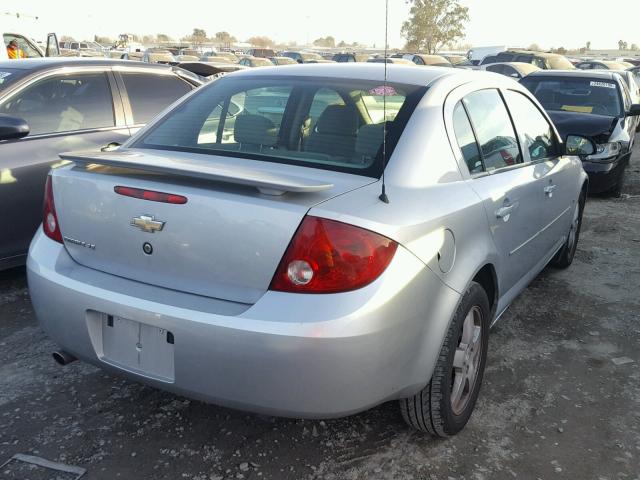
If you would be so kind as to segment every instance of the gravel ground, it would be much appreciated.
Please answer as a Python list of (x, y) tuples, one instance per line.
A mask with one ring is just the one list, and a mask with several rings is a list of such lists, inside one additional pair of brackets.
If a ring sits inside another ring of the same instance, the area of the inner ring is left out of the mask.
[[(88, 479), (362, 479), (555, 479), (640, 479), (640, 154), (631, 163), (623, 196), (618, 199), (592, 198), (587, 203), (582, 237), (574, 264), (567, 272), (548, 269), (521, 295), (492, 332), (488, 366), (478, 405), (466, 430), (455, 438), (437, 441), (406, 429), (394, 402), (353, 417), (323, 422), (282, 419), (252, 415), (190, 400), (109, 375), (93, 367), (77, 362), (62, 369), (49, 356), (55, 347), (39, 329), (28, 297), (24, 268), (0, 273), (0, 464), (18, 452), (86, 468)], [(72, 476), (34, 469), (13, 462), (0, 471), (0, 478), (66, 479)]]

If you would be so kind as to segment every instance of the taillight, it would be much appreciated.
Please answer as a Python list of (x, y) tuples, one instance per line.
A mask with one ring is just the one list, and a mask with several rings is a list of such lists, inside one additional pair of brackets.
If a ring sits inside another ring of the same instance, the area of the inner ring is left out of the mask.
[(44, 232), (48, 237), (57, 242), (63, 243), (63, 241), (55, 208), (51, 175), (47, 176), (45, 188), (45, 195), (43, 211), (43, 228)]
[(174, 204), (187, 204), (188, 199), (184, 196), (154, 191), (122, 186), (115, 186), (114, 191), (121, 195), (150, 201)]
[(388, 266), (397, 249), (397, 243), (379, 234), (354, 226), (331, 220), (308, 216), (303, 220), (282, 259), (270, 286), (271, 290), (296, 293), (334, 293), (350, 291), (364, 287), (378, 278)]

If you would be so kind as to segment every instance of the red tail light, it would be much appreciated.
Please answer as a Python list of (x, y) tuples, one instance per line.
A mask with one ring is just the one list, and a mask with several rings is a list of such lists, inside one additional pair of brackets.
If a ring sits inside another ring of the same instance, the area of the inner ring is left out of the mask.
[(188, 200), (186, 197), (179, 195), (147, 190), (123, 186), (117, 186), (113, 188), (115, 192), (121, 195), (140, 199), (158, 202), (174, 204), (186, 204)]
[(514, 159), (510, 152), (506, 150), (500, 150), (500, 153), (503, 159), (508, 166), (514, 165)]
[(397, 249), (397, 243), (383, 236), (361, 228), (335, 221), (309, 216), (303, 220), (282, 259), (270, 286), (271, 290), (296, 293), (334, 293), (350, 291), (364, 287), (378, 278), (388, 266)]
[(44, 232), (48, 237), (57, 242), (63, 243), (63, 241), (55, 208), (51, 175), (47, 176), (45, 188), (45, 195), (43, 211), (43, 228)]

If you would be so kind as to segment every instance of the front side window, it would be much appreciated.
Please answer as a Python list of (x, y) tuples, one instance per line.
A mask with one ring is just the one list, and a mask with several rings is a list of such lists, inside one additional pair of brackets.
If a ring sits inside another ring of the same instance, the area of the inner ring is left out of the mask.
[(622, 105), (621, 97), (618, 91), (618, 83), (612, 80), (601, 78), (594, 78), (527, 76), (521, 82), (528, 90), (532, 92), (546, 110), (576, 112), (621, 117)]
[(483, 158), (485, 170), (489, 172), (498, 169), (522, 163), (522, 159), (519, 146), (508, 111), (498, 91), (494, 89), (475, 91), (464, 98), (464, 102), (477, 136)]
[(548, 67), (546, 62), (545, 59), (538, 57), (534, 57), (527, 63), (531, 63), (536, 66), (542, 69), (547, 69)]
[(111, 93), (106, 75), (102, 73), (58, 76), (39, 81), (14, 95), (0, 105), (0, 113), (22, 118), (26, 120), (30, 128), (30, 135), (61, 132), (65, 132), (115, 126), (114, 118), (113, 105)]
[(143, 73), (121, 73), (127, 92), (132, 111), (134, 124), (143, 124), (148, 122), (165, 108), (179, 98), (191, 90), (191, 86), (177, 77), (172, 75), (149, 74)]
[(460, 101), (454, 109), (453, 122), (454, 132), (465, 161), (471, 174), (482, 173), (484, 170), (481, 157), (472, 127), (464, 107)]
[(528, 153), (530, 161), (538, 161), (552, 158), (557, 156), (555, 137), (552, 127), (533, 102), (523, 94), (519, 92), (509, 90), (505, 93), (505, 97), (518, 132), (523, 150)]
[[(8, 34), (4, 34), (3, 39), (5, 44), (5, 48), (10, 49), (8, 48), (14, 49), (13, 45), (17, 45), (18, 54), (17, 52), (15, 57), (9, 54), (9, 58), (41, 58), (42, 54), (34, 47), (32, 43), (28, 41), (25, 37), (18, 35)], [(10, 42), (14, 42), (13, 44)]]
[[(144, 136), (134, 143), (133, 147), (185, 151), (230, 157), (237, 157), (350, 172), (376, 177), (381, 174), (381, 151), (386, 121), (387, 151), (390, 155), (413, 109), (426, 90), (426, 87), (395, 84), (384, 85), (379, 82), (359, 80), (274, 77), (265, 76), (260, 78), (222, 78), (202, 89), (178, 107)], [(387, 99), (387, 110), (383, 109), (385, 94)]]

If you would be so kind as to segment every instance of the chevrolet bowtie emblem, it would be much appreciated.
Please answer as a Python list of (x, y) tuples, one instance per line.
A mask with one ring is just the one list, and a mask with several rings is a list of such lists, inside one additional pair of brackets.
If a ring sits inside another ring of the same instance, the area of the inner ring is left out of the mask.
[(143, 231), (149, 233), (154, 233), (158, 231), (162, 231), (166, 222), (155, 220), (154, 216), (145, 215), (141, 215), (137, 217), (134, 217), (131, 221), (131, 225), (135, 227), (139, 228)]

